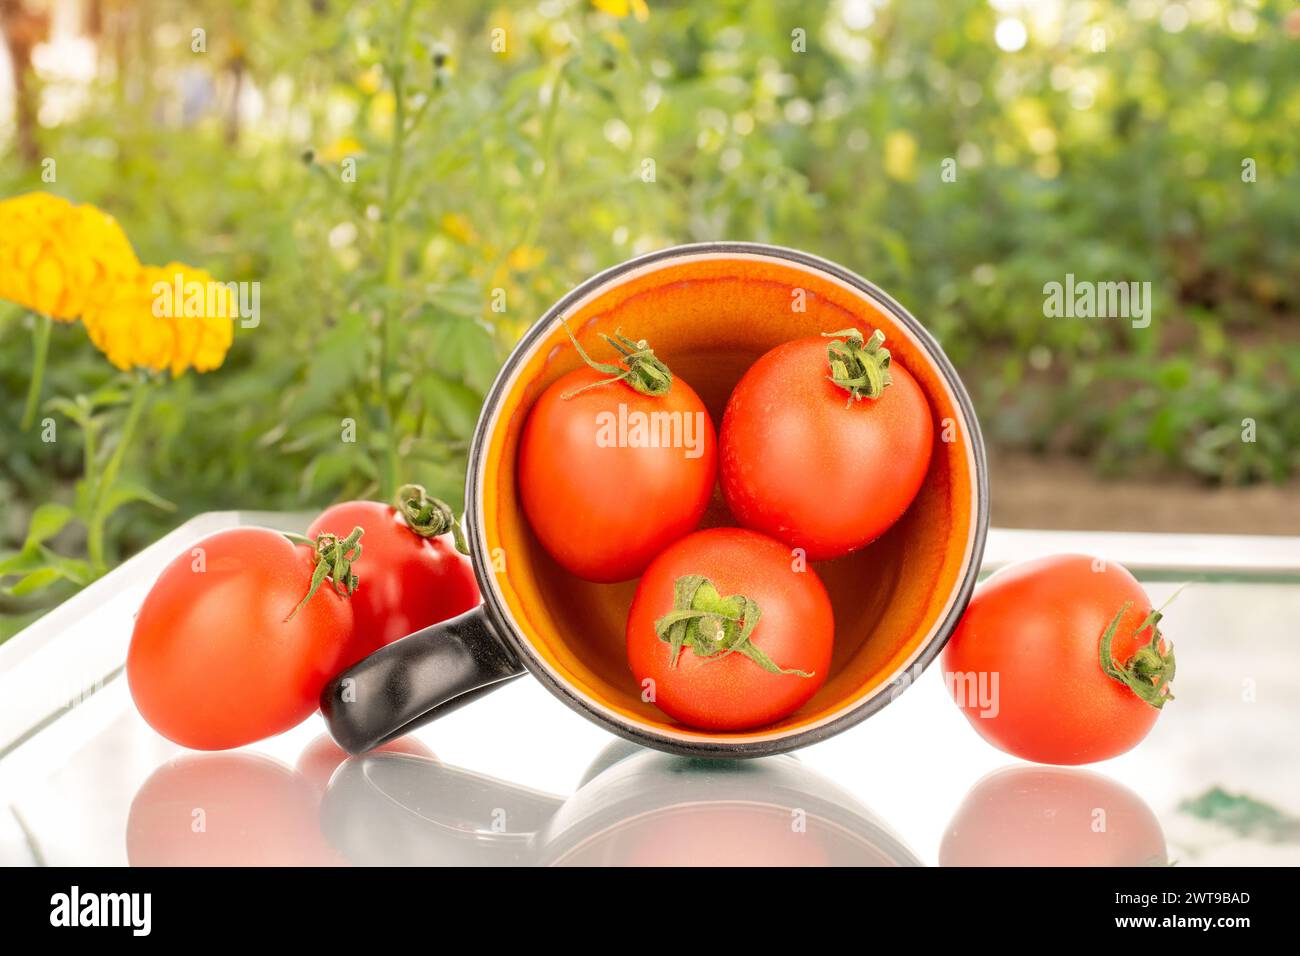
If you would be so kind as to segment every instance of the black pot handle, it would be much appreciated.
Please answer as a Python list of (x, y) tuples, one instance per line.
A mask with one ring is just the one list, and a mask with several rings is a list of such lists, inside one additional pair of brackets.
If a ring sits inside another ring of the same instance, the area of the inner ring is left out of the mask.
[(321, 691), (320, 708), (332, 737), (348, 754), (361, 754), (451, 711), (525, 672), (522, 666), (498, 636), (482, 605), (471, 611), (408, 636), (382, 648), (340, 673)]

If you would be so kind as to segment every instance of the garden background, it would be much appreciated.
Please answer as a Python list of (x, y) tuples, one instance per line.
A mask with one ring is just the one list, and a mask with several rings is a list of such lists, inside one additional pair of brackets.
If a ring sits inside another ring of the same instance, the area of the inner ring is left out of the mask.
[[(729, 238), (792, 245), (843, 263), (891, 292), (938, 336), (974, 396), (992, 458), (993, 522), (1008, 526), (1300, 533), (1300, 11), (1287, 0), (1191, 0), (1187, 3), (983, 0), (662, 3), (657, 0), (545, 0), (523, 3), (302, 0), (0, 0), (0, 199), (39, 189), (112, 213), (146, 263), (186, 262), (222, 280), (260, 284), (260, 324), (240, 329), (221, 367), (156, 384), (126, 443), (129, 386), (75, 323), (54, 323), (39, 415), (57, 422), (57, 442), (19, 425), (32, 373), (34, 316), (16, 304), (0, 302), (0, 640), (103, 571), (87, 558), (86, 477), (115, 467), (102, 507), (105, 567), (197, 512), (215, 509), (309, 509), (411, 479), (460, 507), (465, 449), (484, 393), (513, 341), (550, 303), (586, 276), (633, 255), (681, 242)], [(1152, 323), (1046, 317), (1044, 284), (1079, 280), (1151, 282)], [(340, 440), (344, 419), (357, 422), (355, 443)]]

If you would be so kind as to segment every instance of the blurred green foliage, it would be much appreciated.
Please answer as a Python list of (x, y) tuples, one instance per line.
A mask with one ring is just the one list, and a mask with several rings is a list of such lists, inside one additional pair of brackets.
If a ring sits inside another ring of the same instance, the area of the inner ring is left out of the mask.
[[(261, 283), (261, 325), (242, 331), (221, 370), (182, 378), (157, 391), (126, 467), (181, 510), (123, 509), (110, 528), (116, 554), (141, 546), (189, 513), (218, 508), (305, 509), (399, 479), (419, 481), (460, 508), (465, 449), (482, 397), (511, 341), (557, 297), (585, 276), (634, 254), (679, 242), (729, 238), (793, 245), (844, 263), (890, 291), (939, 337), (976, 398), (987, 440), (1000, 446), (1089, 455), (1107, 470), (1156, 469), (1229, 482), (1288, 479), (1300, 471), (1300, 335), (1296, 328), (1300, 266), (1300, 25), (1291, 2), (908, 2), (650, 3), (649, 18), (611, 16), (585, 0), (508, 3), (306, 0), (120, 0), (91, 32), (97, 54), (94, 80), (60, 80), (51, 66), (34, 80), (43, 103), (36, 152), (58, 161), (55, 185), (10, 142), (0, 172), (0, 196), (43, 187), (116, 214), (146, 262), (187, 261), (226, 279)], [(82, 455), (73, 438), (48, 445), (16, 428), (31, 363), (24, 315), (12, 309), (3, 322), (0, 548), (18, 545), (35, 505), (69, 496)], [(1065, 278), (1153, 283), (1153, 323), (1143, 330), (1123, 320), (1045, 318), (1043, 285)], [(46, 396), (92, 393), (115, 377), (77, 328), (56, 328)], [(1029, 25), (1023, 49), (999, 49), (999, 22), (1014, 17)], [(358, 422), (356, 444), (339, 440), (344, 418)], [(32, 606), (10, 597), (0, 610), (31, 615)], [(1240, 440), (1245, 419), (1256, 422), (1254, 443)]]

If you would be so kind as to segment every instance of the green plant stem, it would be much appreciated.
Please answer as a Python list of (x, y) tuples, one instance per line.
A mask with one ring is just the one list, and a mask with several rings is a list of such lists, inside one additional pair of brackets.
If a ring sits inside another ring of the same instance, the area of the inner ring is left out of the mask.
[(37, 314), (33, 334), (33, 362), (31, 378), (20, 428), (25, 431), (33, 422), (39, 401), (49, 349), (52, 327), (52, 320), (48, 315)]
[(559, 66), (552, 88), (551, 95), (543, 122), (541, 138), (541, 154), (544, 163), (538, 195), (528, 224), (521, 240), (520, 246), (530, 246), (534, 244), (540, 231), (544, 213), (547, 207), (557, 165), (555, 158), (555, 139), (558, 116), (567, 78), (568, 60)]
[(87, 529), (87, 551), (94, 575), (98, 577), (107, 571), (104, 553), (104, 531), (108, 514), (107, 505), (110, 494), (115, 484), (127, 451), (147, 402), (149, 387), (149, 380), (141, 374), (134, 384), (130, 403), (119, 440), (102, 473), (97, 476), (88, 472), (87, 476), (92, 502)]
[[(566, 86), (568, 65), (567, 60), (559, 65), (551, 89), (551, 96), (542, 123), (542, 128), (539, 138), (539, 154), (544, 164), (539, 180), (539, 184), (532, 210), (515, 248), (532, 246), (540, 233), (545, 211), (549, 206), (553, 183), (553, 174), (558, 164), (555, 155), (555, 137), (560, 104)], [(503, 245), (487, 272), (488, 276), (495, 275), (513, 249)]]
[(385, 291), (380, 334), (379, 401), (385, 444), (380, 462), (381, 497), (388, 500), (395, 492), (398, 467), (396, 425), (389, 394), (397, 295), (401, 280), (401, 252), (397, 202), (405, 155), (406, 136), (405, 83), (405, 47), (414, 5), (413, 0), (404, 0), (395, 31), (394, 42), (388, 66), (394, 97), (393, 135), (389, 153), (383, 210), (384, 232), (384, 278)]
[(86, 421), (82, 429), (83, 435), (83, 477), (89, 480), (94, 475), (97, 461), (97, 442), (98, 426), (95, 420), (91, 419)]

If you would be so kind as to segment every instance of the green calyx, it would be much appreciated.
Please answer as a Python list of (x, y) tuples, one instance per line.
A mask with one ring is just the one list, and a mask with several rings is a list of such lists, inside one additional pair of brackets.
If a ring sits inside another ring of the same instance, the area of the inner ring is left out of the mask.
[(806, 678), (814, 676), (809, 672), (779, 666), (751, 641), (761, 615), (760, 607), (752, 600), (740, 595), (722, 597), (715, 585), (702, 575), (685, 575), (675, 582), (673, 610), (654, 622), (656, 635), (672, 647), (671, 667), (676, 667), (683, 648), (688, 647), (699, 657), (706, 660), (720, 660), (734, 653), (740, 653), (770, 673), (795, 675)]
[(314, 540), (301, 535), (285, 534), (286, 538), (293, 543), (313, 547), (315, 554), (315, 565), (309, 591), (284, 620), (289, 621), (316, 593), (324, 581), (329, 580), (336, 593), (348, 598), (354, 593), (359, 583), (358, 577), (351, 569), (351, 564), (360, 558), (362, 549), (360, 541), (364, 530), (358, 525), (345, 539), (324, 531)]
[(587, 365), (610, 376), (605, 380), (587, 385), (562, 395), (563, 399), (569, 399), (587, 390), (623, 380), (631, 387), (642, 394), (653, 397), (669, 393), (672, 383), (672, 374), (668, 367), (657, 358), (645, 339), (634, 341), (621, 334), (621, 329), (617, 329), (613, 337), (600, 332), (600, 337), (620, 354), (620, 360), (615, 363), (604, 363), (593, 360), (585, 351), (565, 322), (564, 327), (578, 353)]
[(892, 380), (889, 367), (891, 358), (890, 351), (882, 347), (885, 340), (884, 333), (876, 329), (866, 341), (861, 331), (855, 328), (821, 334), (834, 340), (827, 345), (828, 359), (831, 371), (829, 380), (849, 393), (848, 405), (863, 398), (878, 399)]
[(414, 484), (405, 484), (397, 490), (394, 505), (409, 528), (418, 535), (425, 538), (436, 537), (451, 532), (457, 549), (463, 554), (469, 555), (467, 543), (461, 526), (450, 506), (440, 499), (430, 496), (422, 485)]
[(1140, 646), (1122, 666), (1116, 664), (1112, 656), (1113, 639), (1123, 616), (1133, 603), (1126, 602), (1102, 634), (1099, 648), (1101, 667), (1108, 676), (1131, 689), (1143, 701), (1160, 710), (1166, 702), (1175, 699), (1169, 686), (1175, 676), (1176, 664), (1172, 644), (1165, 642), (1165, 650), (1160, 650), (1163, 637), (1157, 626), (1163, 615), (1160, 610), (1152, 610), (1134, 634), (1139, 637), (1148, 627), (1151, 631), (1150, 643)]

